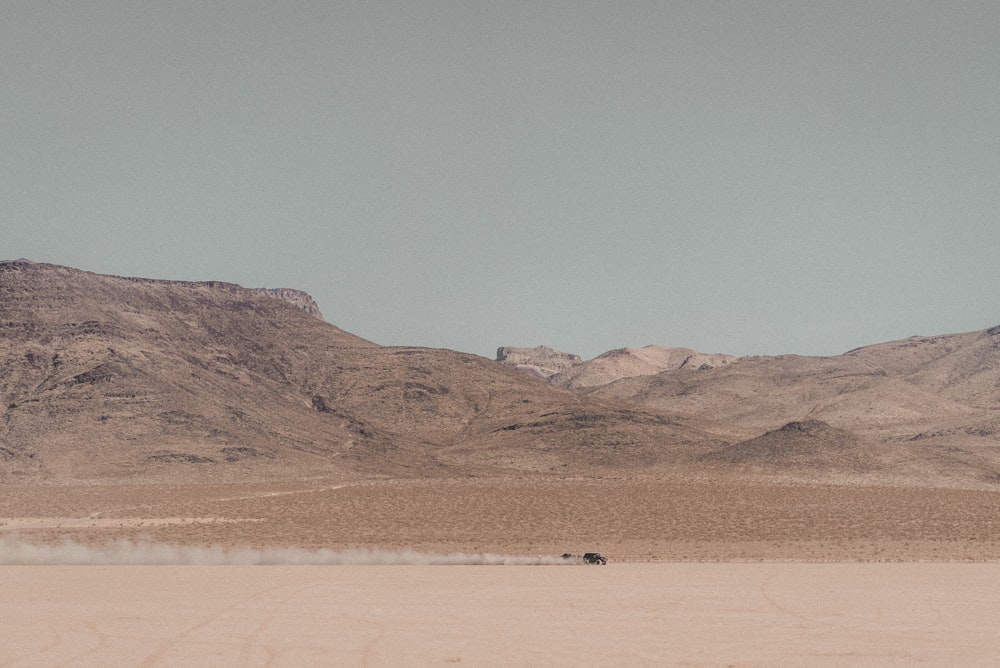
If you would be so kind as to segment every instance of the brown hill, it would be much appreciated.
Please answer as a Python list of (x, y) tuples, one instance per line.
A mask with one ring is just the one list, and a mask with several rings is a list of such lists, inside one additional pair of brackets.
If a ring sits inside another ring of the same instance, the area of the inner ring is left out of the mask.
[(666, 371), (654, 376), (624, 379), (592, 390), (592, 395), (633, 402), (724, 422), (751, 435), (754, 431), (806, 417), (818, 419), (880, 439), (906, 440), (933, 432), (995, 437), (1000, 397), (1000, 328), (985, 331), (928, 338), (916, 338), (861, 348), (833, 358), (790, 356), (742, 358), (729, 365), (696, 373), (682, 369)]
[[(178, 282), (105, 276), (58, 266), (19, 261), (0, 263), (0, 477), (8, 481), (92, 479), (233, 481), (321, 476), (407, 477), (543, 475), (727, 475), (767, 468), (814, 481), (846, 472), (937, 485), (994, 485), (1000, 477), (1000, 329), (879, 344), (834, 357), (753, 357), (694, 365), (679, 349), (652, 347), (614, 351), (603, 360), (636, 375), (581, 391), (559, 388), (480, 357), (447, 350), (379, 346), (322, 321), (314, 301), (300, 291), (251, 289), (220, 282)], [(825, 423), (823, 429), (776, 429), (791, 422), (813, 425)]]
[(866, 442), (892, 446), (884, 449), (896, 474), (938, 482), (966, 478), (995, 482), (1000, 470), (1000, 327), (983, 331), (932, 337), (918, 337), (861, 348), (835, 357), (778, 356), (742, 358), (726, 366), (697, 372), (683, 369), (670, 370), (651, 376), (629, 378), (591, 389), (588, 396), (633, 403), (717, 423), (717, 432), (734, 441), (749, 439), (782, 424), (810, 419), (820, 420), (853, 433)]
[(611, 350), (593, 359), (553, 375), (550, 380), (555, 384), (572, 389), (584, 389), (607, 384), (623, 378), (654, 375), (663, 371), (682, 369), (703, 371), (726, 365), (738, 359), (734, 356), (721, 354), (705, 354), (689, 348), (679, 348), (651, 345), (640, 348), (630, 347)]
[(535, 471), (561, 473), (649, 465), (672, 460), (713, 441), (706, 432), (663, 413), (580, 396), (509, 371), (484, 358), (445, 350), (381, 347), (311, 316), (301, 292), (290, 302), (285, 294), (216, 282), (189, 283), (105, 276), (63, 267), (19, 261), (0, 263), (0, 472), (8, 479), (94, 479), (98, 478), (243, 480), (264, 476), (365, 475), (415, 476)]
[(822, 471), (826, 474), (839, 473), (868, 473), (881, 468), (881, 457), (871, 446), (847, 430), (835, 428), (819, 420), (795, 421), (757, 437), (728, 446), (702, 456), (702, 461), (723, 463), (771, 473), (793, 470)]

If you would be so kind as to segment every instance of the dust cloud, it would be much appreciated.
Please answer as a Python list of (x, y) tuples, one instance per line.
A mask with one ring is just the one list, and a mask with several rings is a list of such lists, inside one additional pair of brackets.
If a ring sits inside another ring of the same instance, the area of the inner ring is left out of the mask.
[(120, 540), (109, 544), (97, 546), (68, 542), (51, 545), (34, 544), (13, 538), (2, 538), (0, 542), (0, 565), (567, 565), (576, 563), (553, 556), (521, 556), (494, 554), (468, 554), (460, 553), (442, 554), (424, 553), (408, 550), (389, 551), (385, 550), (350, 549), (338, 551), (328, 549), (308, 550), (296, 548), (225, 548), (221, 546), (190, 546)]

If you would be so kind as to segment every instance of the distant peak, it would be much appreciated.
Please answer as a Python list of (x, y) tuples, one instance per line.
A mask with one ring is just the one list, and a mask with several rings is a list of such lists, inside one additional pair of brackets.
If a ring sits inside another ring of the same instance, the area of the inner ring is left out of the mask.
[(578, 363), (582, 360), (578, 355), (563, 352), (547, 346), (541, 345), (531, 348), (526, 348), (507, 346), (500, 347), (497, 351), (497, 361), (519, 361), (523, 359), (535, 359), (540, 358), (566, 360)]
[(541, 345), (533, 348), (522, 348), (507, 346), (498, 348), (496, 360), (504, 365), (540, 378), (548, 379), (557, 374), (581, 363), (581, 357), (575, 354), (566, 353), (550, 347)]

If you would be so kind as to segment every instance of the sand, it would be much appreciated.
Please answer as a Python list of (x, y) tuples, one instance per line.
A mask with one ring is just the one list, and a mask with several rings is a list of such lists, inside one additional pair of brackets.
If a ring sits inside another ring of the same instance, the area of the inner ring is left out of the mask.
[[(0, 503), (0, 667), (123, 665), (161, 666), (642, 665), (748, 666), (995, 665), (1000, 661), (1000, 536), (997, 523), (1000, 493), (990, 491), (679, 479), (560, 480), (314, 481), (274, 484), (164, 486), (150, 485), (8, 486)], [(557, 554), (600, 550), (612, 560), (607, 566), (564, 566)], [(447, 565), (422, 565), (425, 554), (445, 555)], [(392, 565), (356, 565), (359, 560)]]
[(0, 602), (0, 665), (283, 666), (326, 665), (355, 666), (443, 665), (648, 666), (681, 665), (718, 666), (995, 665), (1000, 656), (995, 634), (1000, 620), (1000, 564), (679, 564), (591, 566), (2, 566), (0, 574), (4, 594)]
[(0, 538), (52, 544), (67, 540), (95, 546), (118, 540), (234, 548), (295, 547), (306, 549), (408, 549), (436, 553), (556, 554), (592, 551), (606, 553), (613, 562), (710, 561), (1000, 561), (1000, 492), (990, 491), (698, 479), (459, 479), (455, 480), (327, 482), (322, 480), (280, 484), (162, 486), (9, 486), (0, 498)]

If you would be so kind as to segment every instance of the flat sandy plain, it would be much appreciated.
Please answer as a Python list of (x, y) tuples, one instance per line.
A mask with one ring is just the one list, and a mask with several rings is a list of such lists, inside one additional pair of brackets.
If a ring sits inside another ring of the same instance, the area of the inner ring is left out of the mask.
[(1000, 618), (1000, 566), (979, 564), (951, 564), (676, 563), (610, 565), (604, 568), (571, 566), (2, 566), (3, 665), (14, 666), (320, 666), (474, 665), (479, 666), (720, 666), (995, 665), (1000, 655), (995, 634)]
[[(0, 499), (0, 666), (95, 665), (547, 665), (996, 665), (1000, 658), (995, 629), (1000, 628), (1000, 494), (986, 490), (814, 484), (776, 480), (696, 478), (380, 480), (317, 480), (293, 483), (183, 486), (9, 485)], [(611, 559), (607, 567), (558, 565), (558, 553), (600, 550)]]

